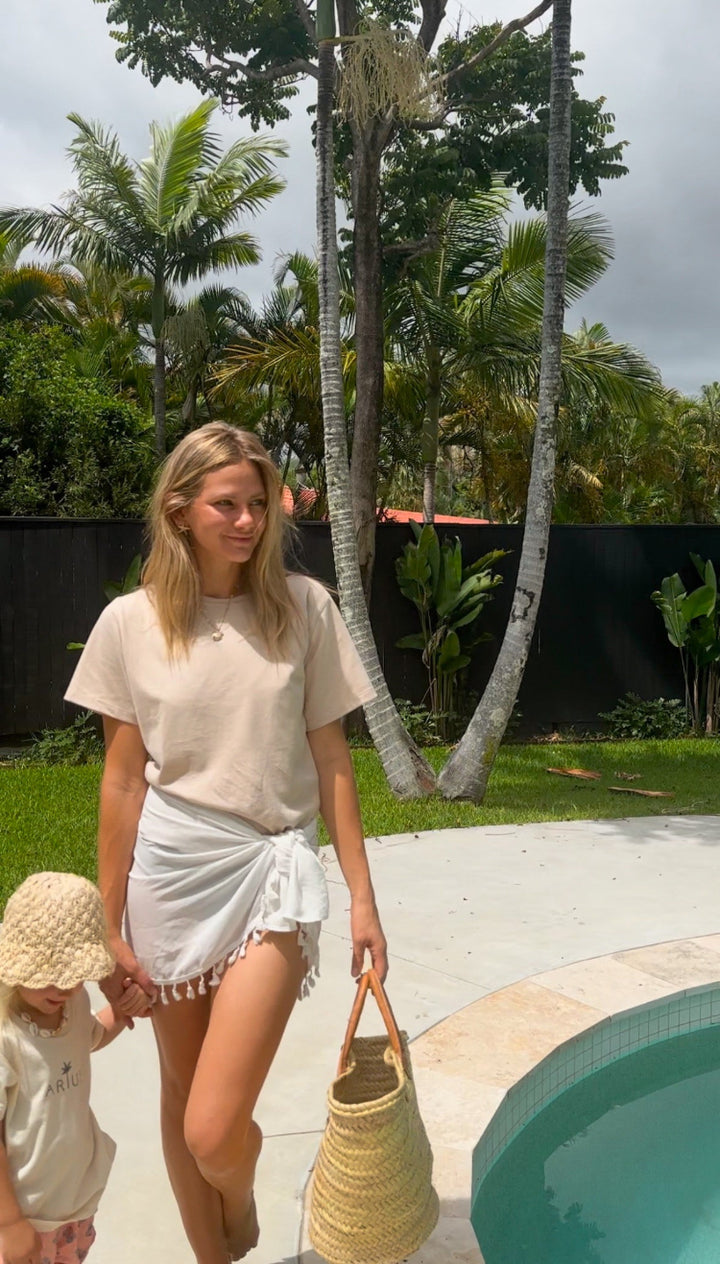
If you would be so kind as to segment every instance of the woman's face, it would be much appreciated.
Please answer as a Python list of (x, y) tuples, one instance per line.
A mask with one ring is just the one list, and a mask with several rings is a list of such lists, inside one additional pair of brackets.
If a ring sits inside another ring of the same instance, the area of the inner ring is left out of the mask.
[(201, 572), (206, 566), (215, 567), (222, 562), (242, 565), (250, 559), (264, 531), (268, 505), (264, 483), (255, 464), (247, 459), (235, 464), (226, 466), (207, 475), (197, 496), (179, 516), (179, 523), (189, 527)]

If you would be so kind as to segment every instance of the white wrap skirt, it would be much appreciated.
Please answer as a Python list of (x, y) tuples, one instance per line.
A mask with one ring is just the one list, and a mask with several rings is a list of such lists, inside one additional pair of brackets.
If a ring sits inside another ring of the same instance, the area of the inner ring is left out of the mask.
[(259, 942), (264, 931), (296, 932), (308, 966), (301, 993), (305, 996), (319, 970), (319, 929), (329, 910), (326, 875), (317, 850), (315, 824), (270, 835), (263, 834), (237, 816), (195, 805), (151, 787), (148, 791), (138, 827), (132, 867), (128, 879), (125, 918), (125, 938), (160, 990), (161, 1000), (191, 998), (218, 984), (225, 967), (244, 955), (249, 940)]

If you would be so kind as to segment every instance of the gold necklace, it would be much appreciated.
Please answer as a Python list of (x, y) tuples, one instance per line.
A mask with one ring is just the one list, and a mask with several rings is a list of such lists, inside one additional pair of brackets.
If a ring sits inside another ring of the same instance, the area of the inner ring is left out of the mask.
[(236, 593), (231, 592), (226, 601), (222, 615), (219, 621), (215, 623), (207, 616), (204, 610), (201, 610), (202, 617), (206, 623), (212, 630), (212, 640), (218, 642), (223, 639), (224, 633), (222, 626), (225, 623), (229, 609), (229, 605)]

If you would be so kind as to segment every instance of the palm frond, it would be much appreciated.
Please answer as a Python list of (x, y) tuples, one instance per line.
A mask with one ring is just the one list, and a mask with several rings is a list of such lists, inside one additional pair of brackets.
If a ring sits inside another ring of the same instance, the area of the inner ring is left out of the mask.
[(184, 208), (203, 167), (219, 160), (221, 153), (219, 138), (209, 130), (210, 120), (218, 105), (216, 100), (208, 99), (203, 101), (192, 111), (164, 127), (155, 122), (151, 124), (151, 145), (149, 155), (139, 165), (139, 190), (146, 221), (161, 235), (173, 227), (176, 217)]

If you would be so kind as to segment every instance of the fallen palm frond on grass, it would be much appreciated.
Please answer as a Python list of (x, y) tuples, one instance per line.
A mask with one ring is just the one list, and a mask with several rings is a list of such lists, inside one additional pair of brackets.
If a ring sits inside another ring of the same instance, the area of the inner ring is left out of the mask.
[[(451, 802), (436, 796), (420, 801), (401, 802), (392, 795), (376, 753), (371, 749), (353, 750), (366, 836), (374, 836), (473, 826), (660, 815), (720, 815), (720, 742), (712, 738), (577, 744), (564, 747), (569, 766), (582, 769), (586, 762), (594, 764), (601, 780), (547, 776), (547, 752), (539, 745), (501, 747), (483, 804)], [(94, 877), (97, 803), (101, 766), (89, 765), (80, 767), (0, 767), (0, 908), (12, 889), (31, 871), (45, 869), (73, 870)], [(607, 785), (616, 781), (618, 764), (647, 785), (665, 785), (675, 798), (670, 808), (666, 797), (611, 793)], [(448, 755), (443, 748), (428, 749), (429, 760), (437, 769)], [(437, 845), (450, 850), (452, 843), (440, 838)]]

